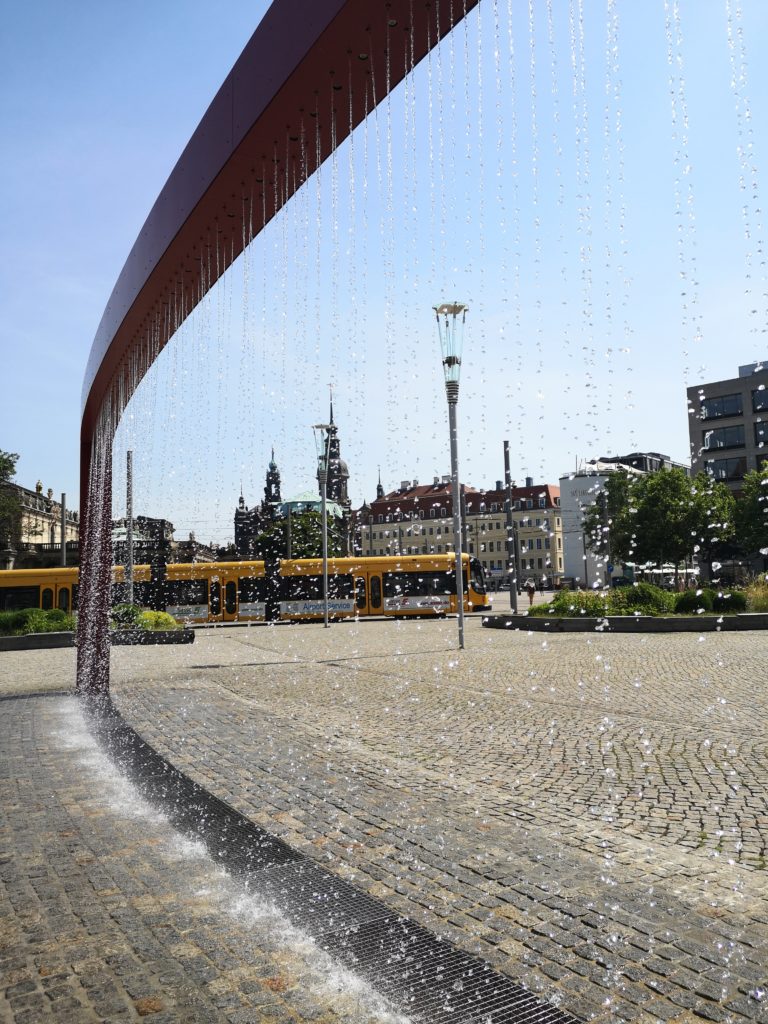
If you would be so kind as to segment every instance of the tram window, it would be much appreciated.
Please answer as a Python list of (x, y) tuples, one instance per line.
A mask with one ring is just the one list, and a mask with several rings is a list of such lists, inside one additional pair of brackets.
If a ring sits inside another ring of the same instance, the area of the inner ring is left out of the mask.
[(453, 591), (452, 580), (453, 574), (449, 572), (431, 571), (416, 572), (384, 573), (383, 578), (384, 597), (436, 595), (448, 594)]
[(210, 583), (210, 614), (215, 615), (220, 614), (221, 608), (221, 589), (219, 581), (215, 581)]
[(53, 608), (53, 589), (45, 587), (42, 591), (41, 606), (43, 610), (49, 610)]
[(59, 609), (65, 612), (69, 612), (69, 589), (65, 587), (59, 589), (58, 598), (58, 605)]
[(238, 580), (241, 603), (261, 602), (266, 600), (266, 579), (263, 577), (258, 578), (250, 577), (243, 577)]
[[(477, 594), (486, 594), (486, 589), (483, 569), (480, 562), (476, 559), (470, 559), (471, 584)], [(499, 568), (502, 568), (501, 560), (499, 560)]]
[(165, 587), (166, 603), (173, 605), (206, 604), (206, 582), (203, 578), (193, 580), (178, 580), (166, 581)]
[(227, 614), (235, 614), (237, 607), (237, 586), (235, 581), (229, 580), (225, 586), (225, 610)]
[(381, 581), (379, 576), (371, 576), (370, 581), (370, 604), (372, 608), (377, 609), (381, 607), (382, 600), (381, 595)]
[[(148, 607), (152, 600), (152, 584), (148, 582), (142, 582), (138, 583), (134, 582), (133, 597), (134, 604)], [(205, 603), (205, 594), (203, 590), (203, 598), (201, 603)], [(171, 604), (176, 602), (167, 602)]]
[(366, 590), (366, 582), (364, 577), (358, 577), (355, 579), (356, 597), (356, 606), (359, 611), (365, 609), (367, 603)]
[[(280, 581), (280, 590), (281, 600), (323, 600), (323, 574), (314, 575), (306, 575), (282, 577)], [(351, 599), (353, 595), (353, 580), (350, 574), (328, 574), (328, 593), (329, 599)]]
[(11, 611), (40, 606), (40, 587), (6, 587), (0, 588), (0, 610), (7, 611)]

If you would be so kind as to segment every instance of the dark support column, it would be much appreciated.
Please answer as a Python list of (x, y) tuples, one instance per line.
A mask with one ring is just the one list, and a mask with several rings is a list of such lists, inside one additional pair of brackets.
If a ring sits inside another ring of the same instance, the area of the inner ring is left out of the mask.
[(150, 559), (151, 606), (154, 611), (165, 611), (167, 603), (165, 586), (167, 574), (167, 563), (169, 548), (166, 536), (166, 521), (161, 519), (155, 521), (152, 525), (152, 551)]
[(100, 479), (96, 472), (93, 448), (100, 443), (97, 435), (92, 444), (81, 445), (81, 559), (79, 575), (80, 584), (78, 596), (77, 669), (76, 689), (79, 693), (91, 696), (103, 696), (108, 693), (110, 660), (109, 621), (112, 558), (111, 535), (111, 450), (112, 438), (102, 442), (104, 449), (100, 457), (104, 464)]
[(275, 622), (279, 620), (280, 589), (280, 553), (274, 541), (274, 537), (270, 537), (268, 542), (269, 546), (264, 552), (265, 578), (266, 587), (265, 604), (265, 621), (270, 622)]

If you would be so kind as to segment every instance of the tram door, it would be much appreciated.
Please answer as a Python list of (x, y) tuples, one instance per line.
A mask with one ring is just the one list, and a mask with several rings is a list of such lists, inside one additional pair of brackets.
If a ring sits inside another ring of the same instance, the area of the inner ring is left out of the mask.
[(234, 621), (237, 619), (238, 605), (238, 592), (237, 581), (233, 579), (229, 579), (224, 582), (223, 587), (223, 603), (222, 616), (224, 621)]
[(222, 621), (221, 582), (219, 577), (211, 577), (209, 584), (209, 621)]
[(365, 576), (356, 576), (354, 581), (355, 587), (355, 607), (357, 615), (366, 615), (368, 612), (367, 584)]
[(369, 579), (368, 601), (369, 607), (369, 614), (374, 615), (378, 615), (382, 614), (382, 583), (380, 574), (370, 574)]
[(227, 622), (236, 620), (238, 607), (237, 581), (232, 579), (228, 580), (217, 577), (212, 577), (209, 584), (209, 621)]

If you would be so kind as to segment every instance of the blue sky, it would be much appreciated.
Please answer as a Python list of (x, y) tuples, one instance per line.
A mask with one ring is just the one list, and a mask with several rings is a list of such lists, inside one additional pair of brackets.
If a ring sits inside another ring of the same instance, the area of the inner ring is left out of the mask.
[[(124, 449), (136, 450), (138, 512), (166, 515), (183, 534), (226, 540), (241, 485), (249, 504), (259, 500), (272, 445), (288, 497), (311, 486), (314, 454), (311, 424), (325, 419), (330, 381), (355, 503), (373, 495), (380, 466), (384, 487), (448, 472), (447, 418), (431, 305), (454, 298), (469, 304), (459, 413), (462, 479), (488, 487), (503, 474), (502, 440), (510, 438), (514, 476), (552, 482), (582, 459), (632, 450), (657, 450), (685, 460), (688, 450), (685, 385), (737, 374), (738, 365), (768, 355), (763, 217), (767, 82), (768, 10), (762, 0), (615, 0), (533, 0), (533, 4), (481, 1), (480, 8), (353, 137), (260, 238), (175, 338), (130, 406), (116, 442), (116, 511), (120, 511)], [(0, 56), (3, 161), (0, 167), (4, 241), (0, 262), (2, 381), (0, 447), (21, 453), (17, 480), (77, 495), (80, 392), (88, 351), (114, 282), (151, 205), (205, 108), (254, 29), (267, 4), (162, 3), (18, 6), (7, 14)]]

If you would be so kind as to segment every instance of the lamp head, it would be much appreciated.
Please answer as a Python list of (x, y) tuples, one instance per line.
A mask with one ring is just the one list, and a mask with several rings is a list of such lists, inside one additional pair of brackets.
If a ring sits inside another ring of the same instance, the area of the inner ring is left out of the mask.
[(433, 307), (436, 316), (441, 347), (443, 364), (446, 384), (459, 381), (465, 319), (468, 308), (464, 303), (453, 302), (440, 304)]

